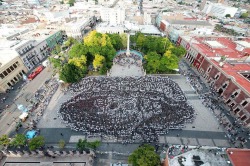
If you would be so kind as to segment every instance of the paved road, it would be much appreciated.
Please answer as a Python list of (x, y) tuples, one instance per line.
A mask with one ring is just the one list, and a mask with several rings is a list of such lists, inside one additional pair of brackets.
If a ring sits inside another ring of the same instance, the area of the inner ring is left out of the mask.
[[(17, 85), (15, 88), (17, 90), (14, 90), (10, 93), (4, 95), (8, 95), (7, 100), (4, 104), (5, 105), (6, 104), (11, 105), (9, 109), (5, 110), (2, 114), (2, 116), (0, 120), (0, 135), (7, 134), (8, 134), (15, 128), (16, 122), (21, 113), (17, 108), (16, 104), (22, 104), (27, 107), (30, 103), (26, 101), (26, 100), (31, 98), (34, 94), (35, 91), (40, 88), (47, 79), (51, 77), (52, 73), (52, 70), (48, 68), (45, 68), (35, 79), (24, 85), (24, 86), (21, 90), (17, 89)], [(14, 104), (14, 99), (18, 97), (19, 96), (20, 96), (15, 102)], [(22, 81), (19, 85), (19, 87), (21, 83), (24, 83)]]

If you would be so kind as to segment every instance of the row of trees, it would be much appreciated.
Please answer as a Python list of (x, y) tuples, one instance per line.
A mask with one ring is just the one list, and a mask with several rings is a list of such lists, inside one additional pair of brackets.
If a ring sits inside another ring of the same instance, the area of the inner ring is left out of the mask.
[(12, 139), (11, 139), (6, 135), (2, 135), (4, 136), (0, 137), (0, 145), (2, 145), (6, 147), (15, 147), (15, 148), (19, 147), (23, 147), (27, 145), (28, 145), (28, 146), (30, 150), (34, 150), (39, 148), (43, 146), (44, 146), (45, 142), (45, 140), (43, 136), (39, 136), (35, 137), (28, 141), (24, 134), (18, 134)]
[[(30, 150), (35, 150), (44, 146), (45, 144), (45, 140), (43, 136), (38, 136), (28, 140), (27, 139), (24, 134), (16, 134), (14, 138), (10, 139), (7, 135), (4, 135), (0, 137), (0, 145), (7, 147), (21, 148), (26, 146), (27, 144)], [(87, 142), (86, 138), (85, 140), (79, 139), (78, 143), (76, 145), (76, 149), (77, 149), (82, 152), (82, 151), (90, 149), (95, 149), (100, 146), (101, 142), (100, 141), (88, 142)], [(65, 146), (65, 141), (63, 140), (59, 140), (58, 145), (60, 149), (63, 149)]]
[[(53, 53), (58, 55), (51, 58), (50, 59), (54, 67), (58, 69), (61, 80), (68, 83), (73, 83), (78, 81), (87, 74), (91, 71), (100, 74), (106, 74), (106, 71), (111, 68), (113, 59), (115, 55), (117, 50), (124, 49), (127, 47), (127, 38), (126, 34), (102, 34), (95, 31), (91, 31), (83, 40), (83, 42), (79, 42), (70, 37), (62, 46), (57, 45), (53, 51)], [(144, 60), (144, 67), (148, 73), (173, 73), (178, 68), (178, 64), (179, 60), (185, 53), (185, 49), (181, 47), (175, 47), (167, 38), (150, 36), (146, 36), (140, 33), (136, 33), (138, 34), (131, 36), (131, 48), (137, 50), (141, 52), (145, 55)], [(71, 47), (67, 53), (62, 52), (62, 48), (68, 48)]]
[[(92, 31), (84, 38), (83, 42), (79, 42), (72, 38), (70, 38), (61, 46), (57, 45), (52, 53), (58, 56), (51, 57), (50, 60), (54, 67), (59, 70), (60, 79), (67, 83), (71, 83), (79, 81), (83, 77), (90, 71), (94, 71), (100, 74), (105, 74), (108, 69), (111, 68), (113, 59), (117, 50), (121, 49), (126, 47), (126, 34), (121, 35), (115, 34), (105, 34), (97, 33), (96, 31)], [(70, 46), (70, 50), (66, 53), (62, 52), (62, 48), (69, 48)]]
[(151, 74), (160, 73), (174, 73), (176, 68), (177, 70), (178, 68), (178, 63), (180, 59), (186, 52), (186, 50), (182, 47), (177, 47), (172, 44), (167, 38), (162, 37), (146, 36), (140, 33), (135, 34), (137, 35), (131, 37), (132, 47), (133, 49), (141, 51), (145, 56), (144, 57), (144, 69), (145, 67), (147, 73)]

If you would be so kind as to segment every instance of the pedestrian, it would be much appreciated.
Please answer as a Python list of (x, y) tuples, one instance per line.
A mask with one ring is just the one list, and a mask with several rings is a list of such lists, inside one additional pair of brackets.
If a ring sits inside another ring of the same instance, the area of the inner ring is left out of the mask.
[(61, 135), (62, 136), (63, 136), (62, 132)]
[(11, 125), (9, 124), (7, 123), (7, 125)]

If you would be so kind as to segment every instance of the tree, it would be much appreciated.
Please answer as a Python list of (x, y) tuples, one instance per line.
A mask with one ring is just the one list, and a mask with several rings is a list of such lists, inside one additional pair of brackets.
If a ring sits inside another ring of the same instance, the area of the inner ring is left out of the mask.
[(12, 140), (10, 144), (15, 147), (24, 146), (26, 145), (27, 139), (24, 134), (19, 134), (15, 135), (15, 136), (13, 140)]
[(146, 61), (145, 70), (146, 68), (147, 73), (154, 73), (158, 72), (159, 68), (159, 67), (161, 56), (155, 52), (149, 52), (148, 54), (144, 56), (144, 57)]
[(69, 0), (68, 3), (70, 6), (74, 6), (75, 0)]
[(140, 51), (143, 47), (144, 43), (146, 39), (144, 35), (140, 33), (139, 33), (137, 38), (136, 41), (136, 46)]
[(174, 69), (178, 69), (178, 65), (179, 59), (173, 54), (168, 55), (170, 56), (163, 56), (160, 61), (159, 67), (159, 71), (162, 73), (172, 73)]
[(155, 152), (155, 150), (153, 146), (149, 145), (146, 144), (146, 145), (141, 146), (134, 151), (128, 158), (128, 162), (134, 166), (160, 166), (160, 157)]
[(83, 73), (82, 69), (71, 63), (68, 63), (63, 66), (61, 72), (60, 70), (59, 76), (60, 80), (62, 80), (67, 83), (73, 83), (77, 82), (83, 77), (85, 73)]
[(242, 13), (240, 17), (241, 18), (247, 18), (248, 17), (248, 13), (246, 12), (247, 13)]
[(87, 147), (94, 149), (98, 148), (100, 146), (101, 142), (99, 141), (96, 141), (92, 142), (88, 142)]
[(227, 18), (232, 16), (230, 14), (226, 14), (225, 17)]
[(186, 54), (186, 50), (181, 46), (176, 46), (178, 47), (173, 47), (170, 49), (172, 53), (178, 57), (179, 58), (180, 58), (184, 55)]
[(73, 46), (71, 45), (76, 44), (79, 42), (77, 40), (72, 37), (68, 37), (67, 41), (63, 44), (67, 47)]
[(87, 55), (88, 51), (88, 47), (85, 46), (81, 43), (75, 43), (77, 44), (73, 45), (69, 51), (69, 53), (68, 53), (70, 58), (79, 57), (81, 57), (83, 55)]
[(50, 63), (54, 66), (53, 67), (58, 69), (61, 68), (62, 65), (61, 64), (62, 62), (60, 58), (58, 57), (59, 58), (49, 57), (49, 59)]
[(72, 63), (72, 64), (76, 65), (76, 66), (81, 68), (81, 67), (86, 65), (87, 61), (87, 59), (85, 55), (80, 56), (82, 57), (76, 57), (69, 59), (68, 63)]
[(76, 143), (76, 147), (79, 151), (83, 152), (82, 151), (86, 149), (87, 145), (87, 141), (88, 140), (84, 139), (85, 140), (79, 139), (77, 145)]
[(8, 136), (6, 135), (2, 135), (0, 138), (0, 145), (7, 146), (10, 144), (10, 140)]
[(96, 53), (95, 58), (93, 62), (93, 66), (95, 70), (99, 70), (97, 69), (102, 68), (105, 62), (105, 57), (101, 55), (97, 54)]
[(65, 141), (63, 140), (59, 140), (59, 141), (58, 145), (60, 149), (63, 149), (65, 146)]
[[(121, 42), (122, 42), (123, 48), (126, 48), (127, 47), (127, 34), (124, 33), (120, 34), (120, 37), (121, 37)], [(132, 40), (131, 40), (131, 43), (132, 43)], [(131, 38), (132, 39), (132, 38)]]
[(117, 50), (119, 50), (123, 48), (123, 45), (121, 36), (118, 34), (108, 34), (109, 37), (111, 41), (112, 46)]
[(45, 140), (43, 136), (39, 136), (32, 138), (29, 143), (28, 145), (30, 150), (34, 150), (39, 148), (45, 145)]

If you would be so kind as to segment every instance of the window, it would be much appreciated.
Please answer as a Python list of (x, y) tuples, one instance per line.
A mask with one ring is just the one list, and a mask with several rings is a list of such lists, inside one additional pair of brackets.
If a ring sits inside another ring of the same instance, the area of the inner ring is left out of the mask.
[(12, 65), (14, 66), (12, 67), (17, 68), (17, 65), (15, 64)]
[(8, 73), (11, 73), (11, 71), (9, 67), (7, 70)]
[(10, 68), (13, 72), (14, 68), (12, 65)]
[(216, 75), (215, 79), (217, 80), (219, 77), (219, 75)]
[(4, 76), (7, 76), (8, 75), (7, 71), (5, 71), (3, 72)]
[(2, 72), (0, 75), (0, 79), (1, 77), (3, 80), (4, 76)]
[(242, 104), (243, 107), (247, 105), (249, 103), (246, 101), (245, 100)]
[(227, 84), (225, 84), (221, 87), (226, 88), (227, 86)]

